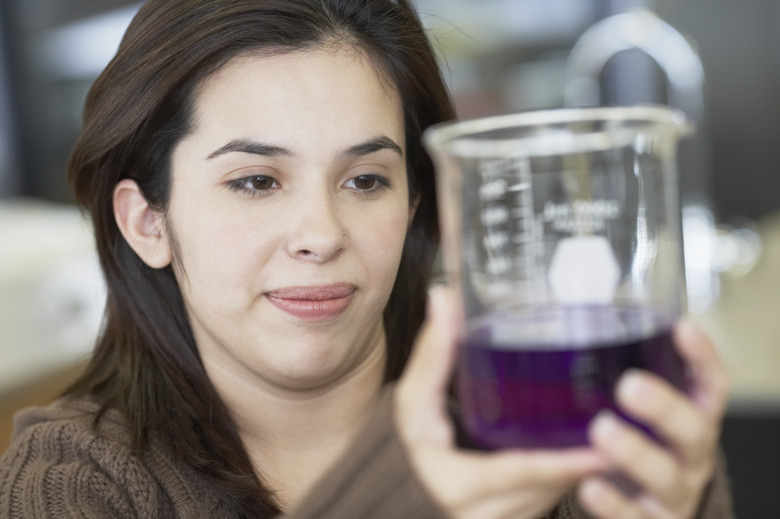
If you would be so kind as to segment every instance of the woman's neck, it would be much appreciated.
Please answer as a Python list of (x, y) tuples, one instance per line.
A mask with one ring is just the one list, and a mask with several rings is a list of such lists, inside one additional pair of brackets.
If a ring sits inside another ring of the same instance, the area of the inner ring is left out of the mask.
[(369, 417), (381, 389), (386, 361), (384, 330), (380, 326), (372, 340), (373, 344), (368, 353), (350, 372), (332, 382), (316, 388), (288, 390), (223, 371), (216, 365), (207, 366), (209, 375), (236, 421), (241, 438), (259, 477), (269, 489), (276, 491), (281, 505), (286, 510), (292, 508), (317, 480), (347, 448)]

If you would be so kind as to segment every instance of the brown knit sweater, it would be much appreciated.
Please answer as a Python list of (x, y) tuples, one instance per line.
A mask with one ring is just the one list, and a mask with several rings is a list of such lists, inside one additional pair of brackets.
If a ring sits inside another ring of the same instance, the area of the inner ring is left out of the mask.
[[(0, 460), (0, 519), (37, 518), (203, 518), (216, 519), (232, 517), (229, 511), (192, 471), (172, 457), (171, 453), (153, 443), (150, 452), (142, 456), (133, 455), (128, 448), (128, 433), (119, 414), (109, 412), (96, 432), (91, 425), (97, 405), (84, 400), (62, 400), (46, 408), (27, 409), (17, 414), (12, 444)], [(393, 425), (391, 393), (386, 391), (370, 423), (345, 458), (326, 474), (317, 486), (287, 519), (366, 519), (443, 519), (445, 515), (431, 499), (413, 473)], [(703, 503), (699, 519), (727, 519), (732, 517), (729, 492), (722, 466)], [(586, 519), (570, 497), (548, 515), (549, 519)]]

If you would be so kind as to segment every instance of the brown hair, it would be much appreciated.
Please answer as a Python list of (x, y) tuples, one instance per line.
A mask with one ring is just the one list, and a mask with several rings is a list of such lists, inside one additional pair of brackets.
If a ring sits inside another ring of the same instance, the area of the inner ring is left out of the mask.
[(268, 517), (279, 513), (272, 494), (257, 478), (228, 411), (220, 400), (202, 365), (172, 268), (150, 269), (131, 249), (119, 231), (113, 216), (112, 193), (119, 179), (134, 178), (152, 207), (164, 212), (170, 193), (170, 161), (172, 148), (191, 131), (193, 91), (207, 77), (236, 55), (254, 52), (279, 53), (316, 48), (334, 40), (354, 46), (368, 56), (400, 94), (404, 110), (410, 197), (419, 199), (419, 206), (406, 239), (397, 279), (384, 314), (387, 344), (386, 380), (399, 377), (424, 314), (426, 292), (439, 239), (432, 166), (419, 140), (423, 128), (455, 117), (433, 53), (414, 8), (405, 0), (149, 0), (143, 5), (126, 32), (115, 57), (93, 85), (86, 100), (83, 127), (68, 164), (68, 177), (78, 202), (92, 214), (99, 256), (108, 287), (105, 325), (85, 374), (67, 391), (74, 396), (90, 395), (106, 408), (120, 409), (130, 424), (135, 450), (143, 451), (152, 437), (197, 471), (226, 502), (232, 503), (238, 516)]

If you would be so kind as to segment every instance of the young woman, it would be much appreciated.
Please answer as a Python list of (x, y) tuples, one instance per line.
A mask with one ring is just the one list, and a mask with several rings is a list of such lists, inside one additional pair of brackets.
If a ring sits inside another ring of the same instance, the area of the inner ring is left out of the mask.
[[(649, 376), (626, 381), (618, 390), (626, 410), (656, 426), (668, 441), (664, 449), (623, 423), (603, 420), (594, 425), (593, 447), (556, 452), (482, 454), (458, 449), (446, 410), (446, 388), (454, 354), (453, 319), (446, 292), (439, 291), (429, 305), (429, 319), (404, 370), (423, 319), (438, 233), (432, 167), (419, 142), (424, 127), (455, 117), (432, 52), (414, 10), (405, 0), (148, 0), (132, 22), (115, 58), (95, 83), (87, 99), (82, 132), (70, 158), (69, 177), (78, 201), (90, 212), (109, 291), (105, 326), (87, 371), (54, 406), (19, 414), (13, 443), (0, 462), (0, 517), (355, 517), (576, 517), (585, 510), (599, 517), (729, 517), (721, 476), (716, 475), (717, 434), (725, 400), (724, 374), (707, 340), (684, 326), (678, 339), (682, 350), (700, 371), (700, 383), (692, 401)], [(598, 477), (612, 469), (624, 470), (644, 488), (642, 494), (630, 498)], [(580, 481), (578, 498), (569, 492)]]

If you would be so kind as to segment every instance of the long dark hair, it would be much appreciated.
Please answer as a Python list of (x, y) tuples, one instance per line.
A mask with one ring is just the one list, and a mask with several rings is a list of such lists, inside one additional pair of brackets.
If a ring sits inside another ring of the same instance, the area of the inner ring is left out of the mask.
[(68, 163), (68, 177), (78, 202), (91, 213), (100, 259), (108, 287), (105, 325), (88, 368), (67, 394), (97, 399), (103, 411), (117, 408), (129, 422), (134, 449), (142, 453), (152, 439), (160, 442), (201, 475), (221, 498), (235, 509), (238, 516), (270, 516), (279, 512), (271, 493), (257, 478), (230, 414), (203, 369), (172, 268), (151, 269), (132, 250), (119, 231), (113, 216), (112, 191), (121, 178), (134, 178), (154, 210), (165, 211), (170, 196), (170, 164), (172, 148), (191, 131), (194, 91), (200, 83), (232, 58), (247, 53), (272, 54), (311, 49), (334, 41), (351, 45), (367, 55), (391, 85), (399, 91), (404, 110), (410, 197), (420, 202), (406, 240), (397, 279), (384, 314), (387, 345), (386, 381), (399, 377), (424, 315), (426, 292), (439, 239), (432, 165), (419, 140), (423, 128), (455, 116), (433, 52), (417, 15), (407, 0), (149, 0), (143, 5), (126, 32), (115, 57), (94, 84), (87, 97), (82, 130)]

